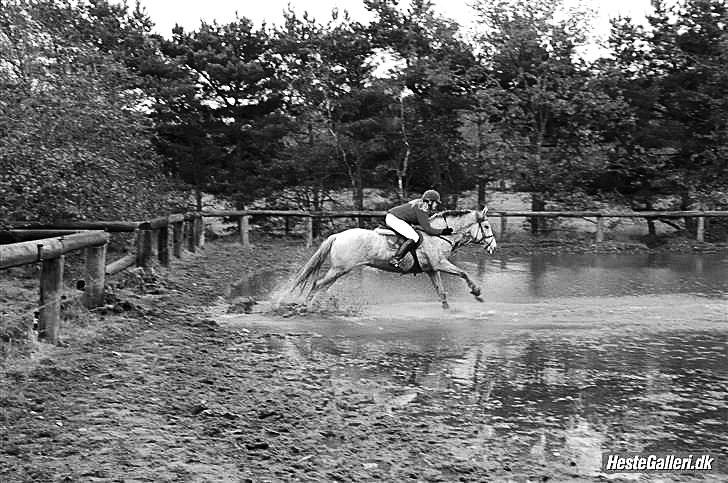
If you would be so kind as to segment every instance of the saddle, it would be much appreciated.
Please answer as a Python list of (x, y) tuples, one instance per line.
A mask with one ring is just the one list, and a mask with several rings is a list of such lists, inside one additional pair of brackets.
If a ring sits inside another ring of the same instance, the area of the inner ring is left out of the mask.
[[(412, 226), (418, 234), (418, 239), (416, 243), (408, 253), (412, 256), (411, 265), (407, 259), (407, 255), (403, 258), (402, 267), (403, 269), (402, 274), (410, 273), (414, 274), (423, 273), (417, 254), (417, 249), (421, 244), (423, 240), (423, 231), (416, 226)], [(379, 225), (373, 231), (378, 234), (387, 237), (387, 241), (391, 249), (395, 252), (406, 238), (387, 226)]]

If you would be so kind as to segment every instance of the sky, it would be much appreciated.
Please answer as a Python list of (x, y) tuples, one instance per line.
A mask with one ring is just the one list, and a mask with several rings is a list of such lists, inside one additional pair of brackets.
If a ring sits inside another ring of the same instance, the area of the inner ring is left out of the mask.
[[(165, 36), (170, 36), (173, 26), (177, 23), (189, 30), (198, 29), (201, 19), (210, 22), (215, 19), (220, 23), (226, 23), (234, 19), (236, 10), (239, 16), (249, 18), (259, 25), (265, 22), (269, 24), (280, 24), (283, 17), (282, 13), (290, 3), (294, 11), (301, 14), (306, 11), (319, 21), (324, 22), (329, 19), (332, 9), (346, 10), (354, 20), (366, 21), (370, 18), (361, 0), (172, 0), (140, 0), (156, 25), (157, 32)], [(605, 34), (608, 30), (608, 18), (615, 16), (630, 16), (637, 20), (643, 19), (645, 14), (650, 8), (650, 0), (583, 0), (599, 13), (595, 25), (597, 31)], [(436, 10), (444, 16), (454, 19), (462, 25), (467, 25), (472, 22), (473, 14), (469, 6), (470, 0), (434, 0)]]

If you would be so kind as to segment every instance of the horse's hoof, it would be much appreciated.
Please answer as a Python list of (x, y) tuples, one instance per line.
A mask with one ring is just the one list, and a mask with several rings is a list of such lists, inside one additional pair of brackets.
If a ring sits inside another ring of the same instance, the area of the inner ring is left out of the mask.
[(481, 294), (481, 289), (478, 287), (476, 287), (471, 290), (471, 294), (475, 296), (477, 299)]
[(482, 302), (480, 303), (484, 302), (483, 298), (479, 296), (477, 296), (475, 297), (477, 301)]
[(450, 307), (448, 303), (449, 302), (443, 301), (442, 304), (442, 308), (445, 309), (449, 309)]

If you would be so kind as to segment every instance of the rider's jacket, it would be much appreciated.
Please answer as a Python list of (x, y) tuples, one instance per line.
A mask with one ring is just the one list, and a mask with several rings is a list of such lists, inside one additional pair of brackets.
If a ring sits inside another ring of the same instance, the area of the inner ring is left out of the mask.
[(392, 208), (387, 212), (406, 222), (412, 224), (418, 224), (428, 235), (440, 235), (443, 230), (438, 228), (435, 228), (430, 225), (428, 212), (421, 206), (422, 201), (420, 199), (416, 199), (404, 204)]

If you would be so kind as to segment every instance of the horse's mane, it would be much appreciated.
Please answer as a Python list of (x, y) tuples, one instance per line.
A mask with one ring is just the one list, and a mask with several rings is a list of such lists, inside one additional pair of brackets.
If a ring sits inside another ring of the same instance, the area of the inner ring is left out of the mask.
[(432, 218), (439, 217), (459, 217), (468, 214), (472, 212), (472, 210), (445, 210), (447, 211), (439, 212), (432, 216)]

